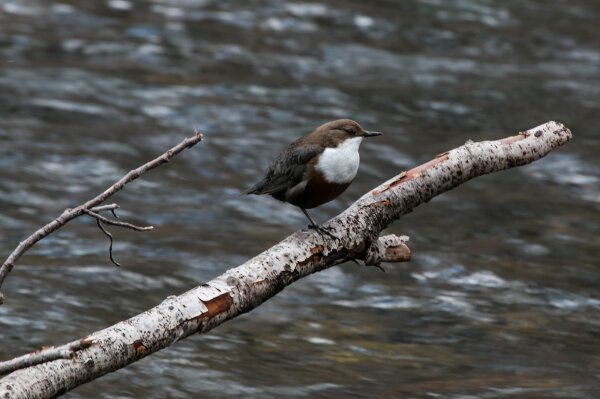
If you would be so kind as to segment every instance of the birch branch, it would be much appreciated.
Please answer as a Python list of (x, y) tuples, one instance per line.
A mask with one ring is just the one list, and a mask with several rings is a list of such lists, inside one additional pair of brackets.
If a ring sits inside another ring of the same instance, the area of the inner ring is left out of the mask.
[(496, 141), (471, 142), (441, 155), (426, 163), (391, 179), (364, 195), (350, 207), (326, 223), (338, 239), (326, 237), (314, 231), (299, 231), (243, 264), (179, 296), (171, 296), (152, 309), (93, 334), (94, 342), (90, 347), (77, 351), (70, 360), (56, 360), (15, 371), (0, 380), (0, 398), (49, 398), (62, 394), (82, 384), (125, 366), (195, 333), (204, 333), (228, 320), (253, 309), (296, 280), (345, 260), (362, 258), (374, 264), (387, 259), (402, 260), (403, 256), (393, 253), (406, 244), (403, 237), (378, 237), (379, 233), (393, 221), (436, 196), (478, 176), (533, 162), (571, 139), (572, 133), (560, 123), (549, 122), (519, 135)]
[[(143, 174), (169, 161), (174, 156), (184, 150), (193, 146), (202, 140), (203, 135), (196, 131), (195, 136), (185, 139), (176, 146), (170, 149), (158, 157), (137, 168), (132, 170), (98, 196), (72, 209), (66, 209), (60, 216), (36, 231), (30, 236), (19, 244), (0, 267), (0, 288), (6, 277), (12, 270), (17, 260), (29, 249), (36, 243), (70, 221), (82, 215), (91, 209), (94, 212), (105, 210), (109, 210), (114, 211), (119, 205), (113, 204), (96, 207), (114, 194), (122, 189), (125, 185), (141, 176)], [(4, 295), (0, 291), (0, 305), (4, 300)]]

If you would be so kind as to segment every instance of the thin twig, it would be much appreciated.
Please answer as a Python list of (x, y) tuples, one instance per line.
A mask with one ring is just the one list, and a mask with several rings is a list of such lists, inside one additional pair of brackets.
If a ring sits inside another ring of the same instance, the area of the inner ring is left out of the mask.
[[(96, 219), (99, 229), (108, 237), (110, 241), (109, 248), (109, 257), (112, 263), (121, 268), (121, 264), (114, 260), (112, 251), (113, 245), (113, 237), (111, 233), (106, 230), (102, 224), (103, 223), (116, 226), (128, 228), (137, 231), (146, 231), (150, 230), (154, 228), (154, 226), (137, 226), (130, 223), (113, 220), (107, 218), (99, 214), (87, 209), (84, 209), (84, 213)], [(114, 208), (106, 208), (110, 209), (114, 216), (117, 217), (114, 211)]]
[(99, 220), (105, 223), (105, 224), (117, 226), (131, 229), (137, 231), (145, 231), (152, 230), (155, 226), (140, 226), (134, 225), (130, 223), (113, 220), (107, 218), (99, 214), (85, 208), (83, 212), (94, 218)]
[(112, 204), (104, 205), (91, 208), (90, 211), (98, 213), (96, 212), (99, 212), (109, 210), (114, 213), (114, 210), (119, 208), (119, 205), (115, 203)]
[(100, 230), (108, 237), (110, 241), (109, 248), (109, 257), (112, 263), (118, 267), (121, 267), (121, 264), (115, 261), (112, 254), (113, 241), (113, 237), (111, 233), (109, 232), (104, 228), (100, 219), (97, 219), (97, 224)]
[(61, 359), (71, 359), (76, 352), (91, 346), (95, 338), (91, 336), (56, 348), (52, 347), (31, 353), (6, 361), (0, 363), (0, 376), (16, 370), (51, 361)]
[[(6, 277), (13, 268), (17, 260), (30, 248), (36, 243), (48, 235), (73, 219), (82, 215), (85, 209), (92, 209), (123, 188), (125, 185), (134, 180), (146, 172), (159, 166), (164, 163), (169, 162), (170, 159), (182, 151), (193, 146), (202, 140), (203, 135), (195, 129), (196, 134), (192, 137), (184, 139), (182, 142), (151, 161), (129, 172), (118, 181), (102, 193), (94, 198), (72, 209), (65, 210), (60, 216), (36, 231), (30, 236), (19, 244), (0, 267), (0, 288)], [(0, 291), (0, 304), (3, 304), (4, 296)]]

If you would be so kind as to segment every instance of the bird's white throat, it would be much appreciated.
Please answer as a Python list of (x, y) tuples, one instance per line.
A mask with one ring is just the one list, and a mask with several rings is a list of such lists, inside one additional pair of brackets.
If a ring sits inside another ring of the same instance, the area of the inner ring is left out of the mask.
[(336, 147), (332, 148), (326, 148), (319, 158), (315, 168), (324, 175), (325, 180), (331, 183), (335, 183), (342, 184), (351, 182), (355, 177), (359, 167), (360, 159), (358, 150), (363, 138), (364, 137), (354, 137), (356, 138), (346, 139)]

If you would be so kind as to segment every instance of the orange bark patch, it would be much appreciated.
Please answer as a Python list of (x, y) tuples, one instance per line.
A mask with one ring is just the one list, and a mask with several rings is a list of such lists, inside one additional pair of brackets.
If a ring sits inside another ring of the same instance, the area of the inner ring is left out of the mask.
[(196, 316), (183, 321), (173, 328), (171, 330), (176, 330), (180, 328), (187, 322), (202, 321), (202, 319), (206, 318), (210, 319), (220, 314), (229, 310), (233, 303), (231, 295), (227, 292), (225, 293), (206, 301), (200, 300), (206, 307), (207, 311), (200, 314)]
[(207, 308), (207, 314), (209, 318), (212, 318), (220, 313), (228, 311), (233, 303), (230, 293), (224, 293), (210, 300), (206, 301), (202, 301)]
[(133, 342), (134, 349), (136, 350), (136, 353), (139, 353), (147, 349), (145, 345), (143, 344), (142, 340), (139, 339)]
[[(392, 203), (391, 202), (389, 199), (387, 199), (383, 201), (378, 201), (370, 203), (367, 205), (370, 206), (379, 205), (388, 206)], [(374, 195), (376, 194), (374, 193), (373, 193)]]
[(312, 263), (316, 263), (323, 257), (322, 253), (324, 249), (322, 245), (317, 245), (317, 246), (310, 249), (310, 250), (313, 255), (309, 257), (302, 261), (298, 261), (298, 266), (301, 267), (306, 265), (312, 262)]
[(313, 254), (312, 258), (312, 262), (315, 263), (319, 261), (322, 256), (323, 249), (324, 249), (322, 245), (318, 245), (317, 247), (311, 248), (311, 253)]

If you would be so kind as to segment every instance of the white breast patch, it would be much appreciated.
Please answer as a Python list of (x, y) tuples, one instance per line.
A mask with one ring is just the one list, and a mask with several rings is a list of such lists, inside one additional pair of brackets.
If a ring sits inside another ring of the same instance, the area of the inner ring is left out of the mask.
[(359, 167), (360, 159), (358, 150), (363, 137), (356, 137), (344, 141), (335, 148), (326, 148), (319, 158), (315, 168), (324, 175), (324, 177), (328, 182), (341, 184), (351, 182), (355, 177)]

